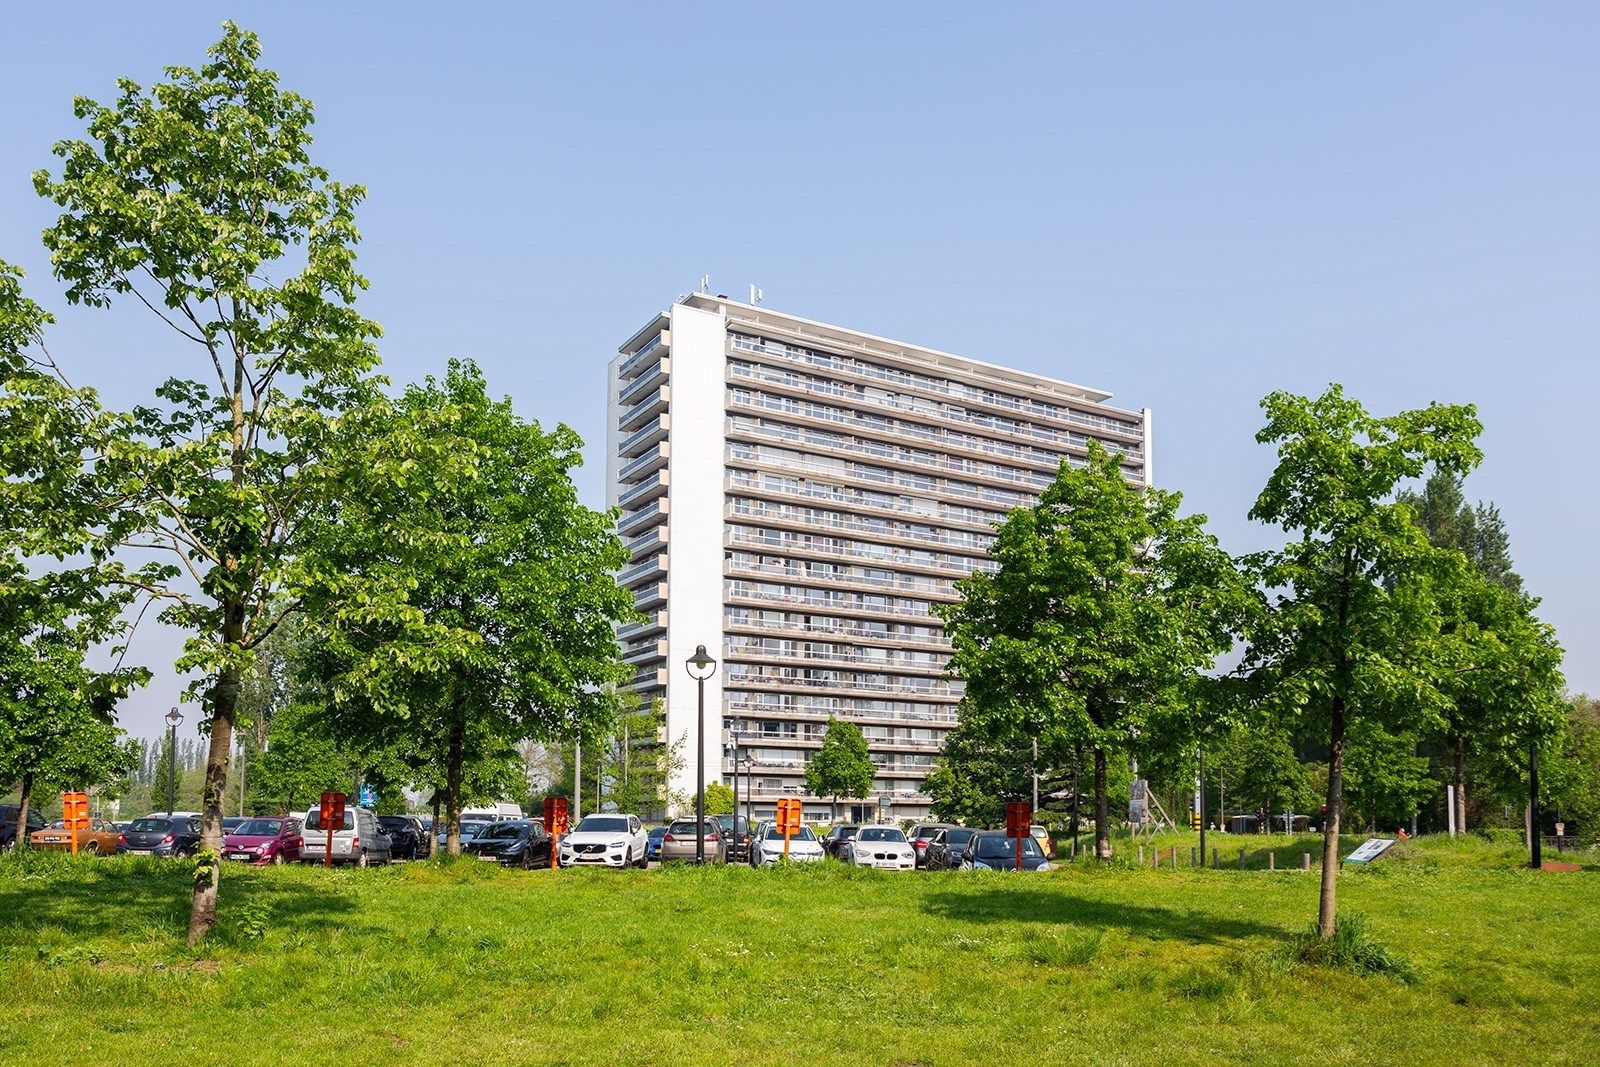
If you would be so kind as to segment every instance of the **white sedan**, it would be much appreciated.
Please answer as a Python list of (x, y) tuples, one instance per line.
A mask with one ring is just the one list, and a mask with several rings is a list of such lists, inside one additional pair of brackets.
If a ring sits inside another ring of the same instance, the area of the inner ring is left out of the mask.
[[(775, 864), (784, 860), (784, 839), (774, 822), (761, 823), (752, 846), (750, 862), (755, 867)], [(794, 862), (820, 862), (824, 857), (824, 850), (810, 827), (803, 827), (797, 832), (790, 835), (787, 859)]]
[(559, 851), (559, 866), (564, 867), (580, 865), (617, 867), (636, 866), (642, 868), (647, 866), (647, 833), (640, 819), (635, 814), (591, 814), (583, 818), (575, 829), (562, 838)]
[(855, 835), (840, 846), (840, 859), (846, 863), (883, 870), (906, 871), (914, 870), (916, 865), (915, 850), (898, 827), (886, 825), (864, 825)]

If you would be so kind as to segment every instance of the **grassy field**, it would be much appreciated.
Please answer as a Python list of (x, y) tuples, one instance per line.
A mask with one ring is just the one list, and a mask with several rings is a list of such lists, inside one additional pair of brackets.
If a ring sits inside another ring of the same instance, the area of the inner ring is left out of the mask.
[[(405, 1062), (866, 1064), (1071, 1063), (1600, 1063), (1600, 868), (1561, 875), (1520, 870), (1515, 846), (1429, 840), (1400, 846), (1401, 855), (1340, 876), (1343, 910), (1364, 912), (1371, 933), (1418, 968), (1412, 983), (1295, 964), (1285, 945), (1316, 913), (1315, 874), (1232, 869), (1196, 872), (1079, 865), (1037, 877), (996, 874), (885, 875), (843, 869), (515, 872), (464, 862), (363, 871), (296, 868), (226, 871), (223, 925), (202, 952), (183, 948), (186, 881), (180, 865), (132, 858), (94, 861), (40, 856), (0, 859), (0, 980), (6, 990), (0, 1064), (117, 1064)], [(1311, 844), (1281, 843), (1294, 859)]]

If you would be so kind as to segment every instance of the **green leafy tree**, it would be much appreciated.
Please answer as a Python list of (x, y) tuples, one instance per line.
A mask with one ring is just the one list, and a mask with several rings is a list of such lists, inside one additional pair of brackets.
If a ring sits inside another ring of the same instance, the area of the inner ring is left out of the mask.
[(864, 798), (871, 790), (876, 774), (876, 768), (870, 757), (867, 742), (861, 728), (856, 724), (830, 716), (819, 749), (805, 766), (805, 782), (807, 791), (814, 796), (831, 796), (833, 816), (837, 817), (839, 797)]
[(523, 739), (549, 741), (582, 733), (586, 745), (610, 731), (618, 709), (615, 690), (629, 675), (614, 638), (614, 624), (635, 618), (630, 595), (613, 580), (627, 555), (611, 529), (612, 516), (581, 506), (569, 473), (580, 461), (580, 440), (566, 425), (548, 432), (516, 416), (508, 400), (492, 400), (475, 364), (453, 360), (444, 378), (410, 387), (384, 411), (375, 412), (354, 431), (363, 460), (344, 489), (338, 516), (324, 525), (307, 560), (320, 590), (317, 652), (339, 736), (367, 740), (368, 747), (403, 744), (441, 771), (449, 852), (459, 853), (459, 818), (467, 768), (488, 759), (521, 765), (514, 746)]
[(975, 826), (997, 826), (1004, 822), (1006, 803), (1033, 800), (1035, 767), (1039, 771), (1040, 804), (1034, 820), (1042, 824), (1061, 821), (1071, 809), (1071, 771), (1076, 757), (1070, 752), (1060, 752), (1047, 736), (1034, 755), (1033, 740), (1018, 730), (1002, 733), (963, 722), (948, 734), (924, 785), (931, 799), (931, 812), (935, 818)]
[(1580, 836), (1590, 843), (1600, 842), (1600, 702), (1581, 694), (1569, 698), (1565, 705), (1568, 719), (1560, 750), (1541, 767), (1541, 785), (1549, 802), (1551, 820), (1566, 822), (1568, 835)]
[(684, 768), (686, 734), (670, 741), (665, 738), (665, 712), (661, 701), (657, 700), (633, 713), (622, 716), (612, 740), (612, 751), (608, 762), (611, 768), (609, 799), (615, 810), (638, 813), (647, 818), (659, 818), (677, 805), (670, 793), (670, 781)]
[[(1319, 802), (1306, 766), (1297, 755), (1287, 732), (1276, 723), (1262, 722), (1235, 729), (1206, 753), (1208, 767), (1221, 768), (1230, 784), (1228, 795), (1236, 809), (1255, 809), (1281, 813), (1314, 811)], [(1215, 807), (1208, 802), (1208, 814), (1225, 814)], [(1208, 791), (1216, 782), (1215, 774), (1209, 774)]]
[[(113, 647), (114, 667), (100, 671), (87, 665), (92, 647), (125, 639), (128, 629), (120, 615), (132, 596), (127, 588), (111, 584), (90, 528), (97, 517), (98, 475), (86, 459), (105, 420), (92, 391), (72, 389), (54, 374), (42, 333), (51, 318), (21, 293), (20, 272), (0, 262), (0, 783), (17, 782), (21, 790), (16, 839), (24, 843), (27, 811), (36, 787), (84, 789), (109, 782), (130, 770), (135, 754), (113, 722), (116, 705), (127, 692), (148, 680), (148, 671), (122, 664), (122, 647)], [(62, 563), (68, 556), (89, 561), (72, 567)]]
[(242, 680), (257, 647), (296, 605), (288, 597), (306, 517), (329, 504), (324, 488), (339, 415), (365, 402), (372, 390), (378, 328), (351, 306), (366, 280), (356, 271), (354, 211), (365, 190), (335, 182), (308, 157), (313, 107), (260, 65), (257, 36), (227, 23), (202, 67), (168, 67), (165, 81), (146, 89), (125, 78), (108, 106), (80, 97), (73, 104), (87, 135), (56, 144), (61, 174), (36, 173), (35, 188), (64, 211), (43, 236), (70, 303), (97, 307), (135, 300), (193, 354), (199, 374), (167, 380), (107, 438), (94, 469), (109, 482), (116, 545), (167, 552), (167, 560), (142, 567), (130, 577), (165, 603), (160, 618), (190, 635), (176, 668), (196, 674), (207, 736), (202, 863), (196, 872), (189, 930), (191, 944), (203, 939), (216, 922), (222, 805)]
[(1431, 577), (1452, 561), (1431, 546), (1415, 522), (1411, 508), (1394, 500), (1397, 486), (1434, 468), (1459, 475), (1482, 458), (1475, 442), (1481, 426), (1472, 407), (1434, 404), (1422, 410), (1375, 418), (1335, 385), (1315, 399), (1274, 392), (1261, 402), (1268, 419), (1256, 440), (1277, 447), (1278, 463), (1250, 512), (1252, 519), (1279, 525), (1295, 537), (1281, 549), (1252, 557), (1251, 567), (1270, 596), (1269, 610), (1259, 617), (1245, 663), (1268, 711), (1324, 729), (1329, 753), (1327, 807), (1318, 927), (1322, 939), (1333, 937), (1347, 738), (1352, 725), (1370, 717), (1395, 733), (1425, 727), (1445, 702), (1433, 679), (1439, 653), (1439, 615)]
[(1429, 773), (1429, 760), (1418, 754), (1415, 734), (1391, 733), (1377, 719), (1365, 718), (1351, 724), (1345, 753), (1344, 810), (1354, 816), (1364, 816), (1368, 829), (1377, 832), (1406, 824), (1433, 792), (1434, 785)]
[(957, 583), (962, 600), (941, 610), (954, 646), (951, 672), (967, 681), (961, 715), (975, 729), (1053, 737), (1063, 747), (1081, 746), (1093, 759), (1097, 859), (1111, 858), (1107, 758), (1126, 752), (1140, 730), (1158, 716), (1173, 716), (1199, 673), (1231, 645), (1230, 631), (1249, 598), (1232, 560), (1204, 530), (1204, 516), (1179, 517), (1180, 494), (1136, 486), (1125, 477), (1120, 459), (1094, 444), (1085, 467), (1065, 464), (1035, 507), (1017, 509), (1003, 522), (991, 553), (1000, 566), (994, 573), (977, 572)]
[(706, 814), (711, 815), (733, 814), (737, 811), (737, 798), (732, 788), (720, 782), (709, 782), (705, 788), (705, 798)]

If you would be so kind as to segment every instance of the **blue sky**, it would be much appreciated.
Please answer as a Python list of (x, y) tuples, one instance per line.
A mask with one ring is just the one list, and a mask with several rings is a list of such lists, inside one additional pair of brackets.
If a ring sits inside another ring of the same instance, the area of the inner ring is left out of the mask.
[[(135, 403), (190, 358), (138, 316), (62, 308), (37, 236), (53, 216), (28, 183), (54, 140), (76, 134), (71, 96), (110, 97), (119, 74), (149, 84), (167, 63), (196, 64), (227, 16), (262, 33), (267, 64), (318, 107), (316, 156), (338, 179), (368, 184), (361, 262), (373, 285), (361, 306), (385, 326), (384, 366), (397, 382), (439, 371), (451, 355), (473, 356), (527, 417), (571, 423), (590, 444), (581, 490), (601, 505), (604, 367), (619, 341), (704, 274), (729, 295), (760, 283), (770, 307), (1110, 389), (1118, 404), (1155, 409), (1157, 481), (1180, 490), (1234, 552), (1269, 546), (1274, 534), (1244, 519), (1273, 457), (1253, 442), (1260, 396), (1275, 388), (1312, 392), (1337, 379), (1378, 413), (1445, 399), (1479, 405), (1487, 459), (1466, 490), (1503, 508), (1518, 565), (1566, 644), (1571, 686), (1600, 692), (1600, 583), (1590, 542), (1600, 506), (1596, 491), (1600, 233), (1600, 8), (1533, 4), (1010, 6), (681, 4), (444, 6), (20, 4), (9, 13), (0, 56), (0, 256), (27, 267), (34, 295), (63, 314), (53, 345), (77, 379), (99, 385), (112, 403)], [(151, 733), (177, 688), (166, 672), (124, 714), (134, 733)], [(172, 660), (172, 638), (147, 634), (134, 653), (156, 667)]]

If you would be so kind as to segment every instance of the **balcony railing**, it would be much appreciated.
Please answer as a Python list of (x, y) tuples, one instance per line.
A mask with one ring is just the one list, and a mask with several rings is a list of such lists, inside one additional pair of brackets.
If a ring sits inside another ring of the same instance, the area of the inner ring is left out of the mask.
[(631, 433), (619, 446), (618, 455), (622, 457), (630, 457), (638, 449), (666, 438), (670, 424), (670, 416), (664, 413), (652, 422)]
[(618, 403), (624, 405), (629, 404), (657, 385), (667, 380), (670, 373), (670, 360), (664, 357), (647, 373), (642, 374), (624, 387), (618, 394)]
[(627, 379), (666, 350), (661, 335), (657, 335), (621, 364), (618, 373), (620, 378)]

